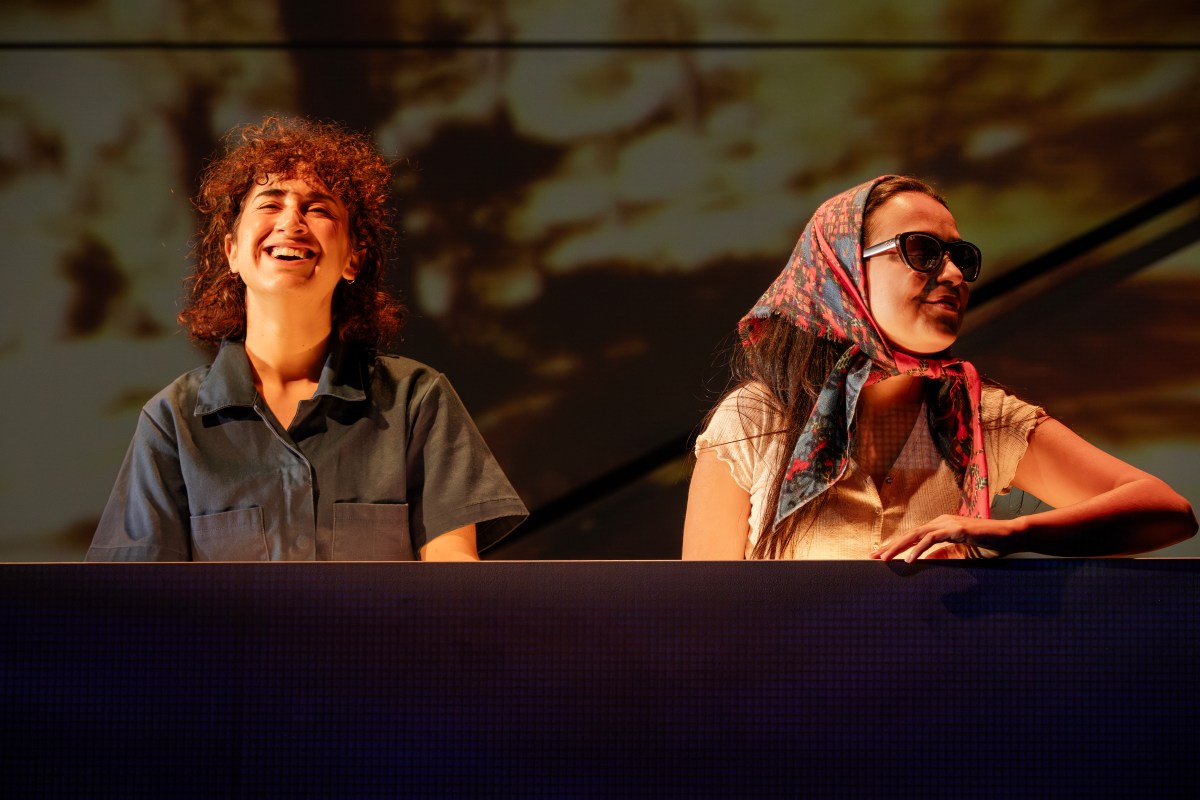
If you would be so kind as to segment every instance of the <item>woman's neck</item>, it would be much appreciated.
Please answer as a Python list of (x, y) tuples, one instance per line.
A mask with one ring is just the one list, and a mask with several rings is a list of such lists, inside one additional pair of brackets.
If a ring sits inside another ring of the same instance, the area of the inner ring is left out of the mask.
[(248, 325), (245, 348), (250, 363), (256, 390), (284, 429), (289, 429), (299, 410), (299, 404), (313, 397), (330, 345), (329, 330), (320, 338), (310, 331), (308, 336), (298, 336), (296, 331), (283, 331), (268, 325)]
[(860, 398), (860, 406), (866, 410), (880, 410), (900, 406), (918, 404), (922, 401), (925, 383), (924, 378), (908, 375), (896, 375), (863, 388)]
[(329, 327), (298, 330), (260, 323), (247, 325), (245, 348), (255, 376), (255, 381), (261, 393), (264, 385), (284, 385), (295, 382), (317, 383), (328, 352), (331, 332)]
[(924, 379), (908, 375), (900, 375), (888, 378), (863, 389), (856, 418), (856, 432), (854, 444), (854, 456), (859, 465), (869, 473), (876, 487), (883, 489), (886, 476), (893, 467), (901, 452), (917, 419), (923, 395)]

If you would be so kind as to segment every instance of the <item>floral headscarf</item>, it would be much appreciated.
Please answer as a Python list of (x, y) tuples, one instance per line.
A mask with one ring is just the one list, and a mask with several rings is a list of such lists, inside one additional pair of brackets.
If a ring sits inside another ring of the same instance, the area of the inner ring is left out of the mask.
[(813, 335), (845, 343), (848, 348), (828, 376), (792, 453), (790, 465), (782, 479), (775, 525), (833, 486), (844, 475), (848, 462), (858, 400), (863, 388), (891, 376), (905, 374), (936, 379), (940, 386), (927, 407), (931, 435), (942, 455), (954, 471), (963, 493), (960, 515), (983, 518), (991, 516), (987, 471), (980, 420), (981, 383), (975, 366), (961, 359), (917, 357), (890, 350), (868, 307), (862, 241), (864, 206), (873, 187), (892, 176), (884, 175), (826, 200), (816, 211), (801, 236), (786, 267), (738, 325), (744, 343), (757, 341), (763, 321), (778, 315)]

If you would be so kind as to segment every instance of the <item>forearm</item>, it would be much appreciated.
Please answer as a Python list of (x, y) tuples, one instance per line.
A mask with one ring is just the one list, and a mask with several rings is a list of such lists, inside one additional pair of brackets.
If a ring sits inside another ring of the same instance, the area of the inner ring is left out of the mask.
[(1148, 476), (1121, 485), (1096, 496), (1071, 505), (1018, 518), (1012, 521), (1013, 529), (1006, 542), (1005, 552), (1031, 552), (1062, 557), (1123, 556), (1157, 550), (1185, 540), (1196, 533), (1197, 521), (1189, 503), (1158, 479)]
[(476, 543), (476, 528), (475, 524), (471, 524), (439, 535), (422, 547), (419, 554), (422, 561), (480, 561)]

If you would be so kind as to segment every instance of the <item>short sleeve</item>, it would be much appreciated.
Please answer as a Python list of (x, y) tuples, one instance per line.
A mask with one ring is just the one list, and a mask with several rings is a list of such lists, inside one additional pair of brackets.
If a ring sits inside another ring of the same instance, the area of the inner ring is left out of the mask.
[(1046, 416), (1043, 409), (1028, 403), (997, 387), (985, 386), (982, 393), (981, 409), (990, 486), (993, 496), (1008, 494), (1012, 486), (1019, 464), (1027, 449), (1029, 436), (1040, 420)]
[(141, 412), (136, 430), (85, 558), (90, 561), (190, 561), (187, 494), (181, 470), (175, 432), (169, 414), (160, 419), (151, 414), (160, 395)]
[(417, 551), (440, 534), (471, 524), (476, 524), (477, 547), (481, 551), (499, 541), (529, 515), (526, 508), (504, 474), (453, 388), (445, 377), (439, 374), (416, 401), (412, 414), (412, 430), (407, 452), (411, 534)]
[(703, 450), (711, 449), (719, 459), (728, 465), (735, 481), (741, 488), (753, 494), (756, 488), (757, 478), (772, 468), (769, 451), (774, 437), (766, 435), (774, 432), (772, 422), (778, 417), (766, 388), (754, 383), (739, 387), (730, 393), (718, 404), (703, 432), (698, 436), (695, 448), (697, 455)]

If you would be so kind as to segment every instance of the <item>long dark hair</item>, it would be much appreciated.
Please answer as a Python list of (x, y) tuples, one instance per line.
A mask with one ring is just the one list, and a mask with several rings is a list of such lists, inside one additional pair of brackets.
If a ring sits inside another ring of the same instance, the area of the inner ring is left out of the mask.
[[(753, 341), (745, 339), (731, 352), (730, 361), (733, 385), (728, 394), (754, 383), (765, 385), (770, 396), (763, 399), (771, 416), (779, 421), (776, 429), (762, 432), (762, 437), (777, 437), (781, 446), (763, 513), (763, 518), (752, 556), (759, 559), (781, 558), (813, 524), (825, 496), (820, 496), (801, 511), (792, 514), (778, 525), (774, 523), (781, 485), (778, 476), (783, 475), (789, 466), (792, 452), (823, 386), (838, 360), (850, 346), (849, 342), (818, 337), (775, 315), (762, 322)], [(947, 202), (928, 184), (911, 176), (893, 176), (878, 183), (872, 190), (864, 207), (863, 236), (867, 235), (874, 212), (895, 195), (906, 192), (918, 192), (930, 196), (945, 206)], [(760, 414), (747, 408), (740, 412), (745, 416)], [(714, 413), (710, 412), (705, 426)]]
[[(780, 317), (775, 316), (763, 321), (755, 341), (737, 346), (730, 359), (735, 391), (752, 384), (763, 384), (770, 391), (764, 396), (756, 392), (746, 399), (747, 407), (740, 407), (739, 412), (744, 419), (764, 417), (778, 421), (776, 425), (758, 435), (779, 439), (780, 452), (771, 475), (780, 476), (788, 468), (792, 451), (828, 376), (840, 357), (850, 345), (845, 342), (814, 336)], [(792, 514), (776, 527), (774, 520), (782, 482), (772, 477), (765, 502), (762, 522), (753, 552), (753, 558), (779, 558), (792, 546), (811, 521), (823, 498), (819, 496), (809, 508)]]

